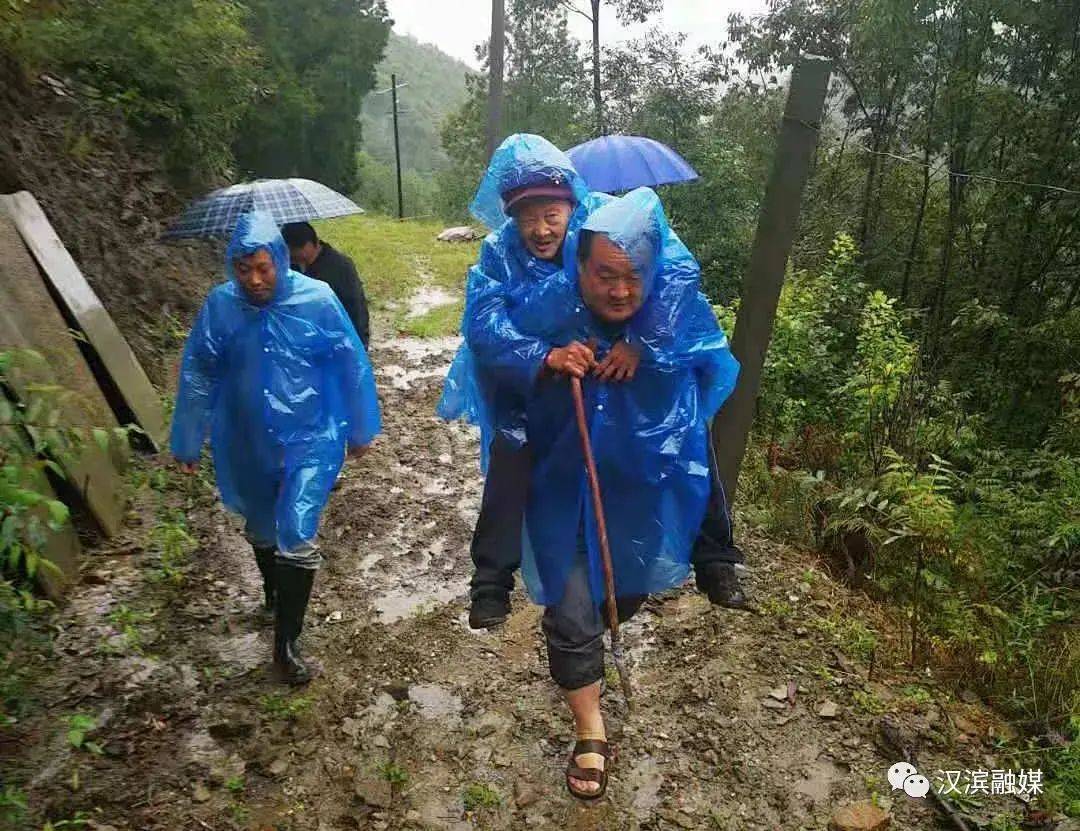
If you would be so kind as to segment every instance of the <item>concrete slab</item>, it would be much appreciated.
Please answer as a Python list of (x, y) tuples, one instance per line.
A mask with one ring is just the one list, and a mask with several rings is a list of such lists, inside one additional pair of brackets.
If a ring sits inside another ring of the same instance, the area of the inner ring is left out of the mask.
[(37, 201), (30, 193), (24, 191), (9, 195), (0, 195), (0, 206), (12, 219), (50, 286), (83, 332), (109, 374), (138, 424), (156, 448), (165, 446), (167, 432), (159, 397), (123, 336), (55, 232)]
[[(60, 461), (72, 486), (106, 535), (113, 535), (119, 530), (123, 520), (122, 482), (108, 454), (89, 435), (90, 428), (99, 427), (110, 431), (118, 425), (115, 417), (49, 292), (14, 223), (6, 216), (0, 214), (0, 348), (14, 348), (16, 356), (8, 371), (8, 381), (17, 398), (29, 408), (40, 397), (48, 406), (46, 410), (59, 410), (61, 424), (76, 428), (85, 428), (88, 440), (78, 457)], [(62, 387), (64, 392), (43, 392), (42, 387)], [(41, 356), (35, 359), (17, 350), (32, 350)]]

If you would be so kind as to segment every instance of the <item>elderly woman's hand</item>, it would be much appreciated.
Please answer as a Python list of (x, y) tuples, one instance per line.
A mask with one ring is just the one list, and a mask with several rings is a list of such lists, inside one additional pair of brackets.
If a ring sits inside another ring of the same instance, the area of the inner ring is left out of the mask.
[(619, 341), (612, 348), (607, 355), (594, 369), (593, 373), (599, 380), (621, 382), (630, 380), (634, 377), (640, 361), (640, 354), (636, 347), (625, 341)]

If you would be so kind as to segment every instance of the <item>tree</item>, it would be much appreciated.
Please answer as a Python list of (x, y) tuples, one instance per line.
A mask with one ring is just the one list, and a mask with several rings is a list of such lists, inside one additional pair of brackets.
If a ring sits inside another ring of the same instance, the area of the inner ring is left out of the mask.
[[(591, 67), (592, 81), (592, 97), (594, 113), (594, 131), (596, 136), (607, 134), (607, 124), (604, 113), (603, 82), (601, 67), (601, 53), (600, 20), (602, 0), (585, 0), (584, 7), (574, 0), (550, 0), (550, 2), (582, 17), (590, 22), (592, 33), (591, 41), (592, 53)], [(615, 6), (617, 18), (624, 23), (643, 23), (652, 15), (663, 8), (663, 0), (608, 0), (610, 4)]]
[(714, 109), (717, 98), (717, 84), (726, 74), (725, 68), (712, 52), (704, 48), (686, 53), (686, 34), (667, 32), (655, 27), (643, 38), (607, 50), (606, 64), (610, 67), (604, 87), (610, 103), (606, 113), (608, 125), (617, 132), (640, 133), (677, 147), (694, 145), (701, 133), (703, 120)]
[(251, 9), (250, 27), (268, 62), (262, 97), (252, 106), (235, 144), (236, 157), (245, 175), (271, 177), (301, 176), (318, 180), (345, 192), (352, 192), (356, 183), (356, 155), (361, 136), (358, 118), (362, 98), (374, 86), (376, 64), (381, 60), (391, 26), (384, 0), (311, 0), (303, 4), (282, 0), (247, 0)]
[(247, 12), (239, 3), (210, 0), (183, 0), (162, 4), (149, 0), (101, 0), (91, 3), (32, 3), (6, 4), (4, 17), (0, 17), (0, 46), (33, 66), (69, 75), (89, 88), (88, 100), (99, 106), (118, 109), (141, 137), (163, 147), (170, 172), (185, 185), (203, 186), (231, 176), (235, 164), (231, 144), (250, 104), (257, 96), (265, 59), (247, 29)]
[[(529, 132), (541, 134), (559, 146), (569, 147), (587, 137), (586, 116), (588, 90), (580, 43), (569, 34), (567, 13), (549, 0), (510, 0), (506, 10), (506, 41), (503, 128), (506, 133)], [(445, 120), (442, 133), (442, 145), (451, 160), (451, 168), (440, 176), (441, 212), (449, 218), (459, 219), (488, 161), (485, 126), (488, 122), (488, 87), (486, 74), (467, 78), (468, 98), (459, 110)], [(487, 43), (478, 46), (478, 57), (486, 68), (490, 63)]]
[(752, 23), (734, 17), (730, 30), (737, 52), (753, 73), (776, 72), (801, 51), (823, 53), (834, 59), (840, 79), (831, 93), (832, 116), (821, 127), (827, 134), (811, 186), (813, 213), (803, 225), (795, 258), (810, 266), (837, 231), (849, 230), (859, 243), (866, 279), (912, 307), (929, 374), (966, 393), (997, 439), (1032, 446), (1040, 442), (1058, 410), (1057, 379), (1080, 359), (1076, 308), (1080, 254), (1080, 147), (1074, 138), (1080, 125), (1080, 10), (1076, 4), (1029, 4), (1014, 0), (973, 0), (960, 4), (936, 0), (825, 0), (812, 4), (782, 0)]

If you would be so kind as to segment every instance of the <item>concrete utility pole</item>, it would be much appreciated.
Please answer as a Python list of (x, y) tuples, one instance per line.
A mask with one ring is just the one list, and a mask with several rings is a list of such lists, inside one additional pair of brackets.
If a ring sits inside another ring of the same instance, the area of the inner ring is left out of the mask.
[(802, 199), (818, 137), (831, 68), (828, 59), (804, 55), (794, 69), (772, 169), (762, 205), (748, 269), (742, 287), (740, 307), (731, 341), (732, 351), (742, 366), (736, 389), (713, 421), (713, 439), (720, 476), (730, 503), (734, 500), (739, 475), (755, 413), (764, 361), (769, 344), (787, 264), (801, 210)]
[(489, 45), (489, 85), (487, 139), (487, 158), (490, 159), (503, 137), (504, 72), (505, 20), (504, 0), (492, 0), (492, 18)]

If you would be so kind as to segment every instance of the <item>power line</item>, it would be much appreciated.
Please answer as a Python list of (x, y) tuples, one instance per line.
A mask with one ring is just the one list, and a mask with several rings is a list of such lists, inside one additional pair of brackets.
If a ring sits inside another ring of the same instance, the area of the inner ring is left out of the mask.
[[(999, 184), (1046, 190), (1072, 196), (1080, 196), (1080, 190), (1072, 189), (1040, 183), (1025, 182), (1020, 180), (998, 178), (983, 174), (951, 170), (946, 163), (936, 165), (925, 162), (919, 158), (901, 155), (885, 151), (875, 151), (859, 145), (854, 145), (854, 149), (867, 154), (890, 158), (902, 162), (929, 169), (932, 173), (947, 172), (950, 177), (970, 179), (989, 182)], [(785, 120), (794, 120), (806, 127), (821, 133), (821, 125), (783, 116)]]
[(982, 174), (949, 170), (947, 163), (935, 166), (926, 163), (920, 159), (901, 155), (885, 151), (874, 151), (867, 148), (858, 147), (858, 149), (869, 154), (881, 156), (927, 168), (933, 173), (945, 171), (951, 176), (1000, 184), (1004, 184), (1036, 189), (1042, 189), (1067, 195), (1080, 196), (1080, 191), (1046, 184), (1026, 182), (1018, 180), (997, 178)]

